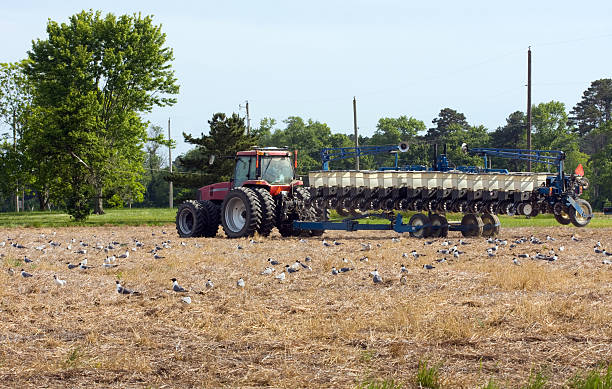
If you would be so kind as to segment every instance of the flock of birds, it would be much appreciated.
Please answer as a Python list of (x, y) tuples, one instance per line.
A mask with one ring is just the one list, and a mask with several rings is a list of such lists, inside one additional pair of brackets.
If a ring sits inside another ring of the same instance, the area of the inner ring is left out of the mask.
[[(130, 244), (123, 244), (115, 240), (107, 244), (98, 243), (90, 244), (82, 240), (78, 242), (74, 238), (63, 244), (53, 240), (33, 248), (39, 252), (46, 253), (50, 250), (65, 250), (61, 253), (67, 257), (82, 258), (78, 263), (65, 262), (67, 270), (86, 271), (95, 267), (89, 264), (86, 254), (93, 252), (97, 254), (104, 252), (106, 257), (99, 266), (105, 269), (112, 269), (119, 266), (118, 262), (129, 260), (131, 252), (144, 250), (145, 244), (134, 238)], [(535, 236), (517, 238), (509, 242), (504, 239), (490, 238), (486, 240), (488, 247), (483, 255), (490, 257), (500, 256), (504, 252), (503, 258), (511, 258), (514, 265), (521, 266), (521, 260), (528, 259), (555, 262), (566, 248), (562, 245), (555, 249), (549, 247), (555, 246), (555, 238), (547, 236), (543, 241)], [(423, 246), (440, 245), (430, 263), (423, 264), (423, 268), (429, 271), (435, 269), (437, 265), (458, 260), (465, 254), (469, 245), (475, 242), (461, 239), (457, 241), (437, 239), (424, 241)], [(296, 260), (290, 264), (283, 264), (274, 258), (268, 258), (266, 266), (258, 275), (271, 276), (281, 282), (294, 273), (301, 271), (313, 271), (311, 264), (313, 260), (309, 255), (302, 260)], [(330, 273), (335, 276), (355, 271), (355, 266), (351, 266), (352, 262), (357, 261), (368, 264), (369, 258), (365, 253), (383, 245), (379, 242), (374, 246), (370, 243), (361, 243), (357, 250), (357, 260), (342, 259), (342, 265), (332, 267)], [(160, 252), (171, 248), (171, 241), (166, 239), (147, 252), (153, 259), (158, 260), (165, 258)], [(170, 279), (172, 291), (182, 295), (182, 301), (190, 305), (192, 299), (186, 294), (190, 291), (179, 284), (176, 278)], [(602, 264), (611, 265), (612, 251), (607, 251), (598, 240), (593, 247), (594, 253), (603, 256)], [(409, 252), (403, 252), (400, 257), (405, 260), (417, 260), (428, 255), (414, 249)], [(139, 291), (129, 289), (116, 280), (115, 285), (116, 292), (122, 295), (141, 295)], [(21, 251), (28, 248), (11, 237), (0, 243), (0, 249), (8, 245)], [(376, 267), (368, 274), (374, 284), (382, 284), (384, 280)], [(401, 284), (407, 282), (408, 269), (403, 262), (398, 269)], [(336, 240), (329, 242), (323, 238), (321, 251), (345, 244)], [(53, 281), (59, 287), (65, 286), (68, 282), (60, 278), (57, 274), (53, 274)], [(23, 268), (19, 271), (22, 278), (28, 279), (37, 276)], [(246, 282), (242, 277), (236, 281), (236, 288), (245, 288)], [(37, 262), (24, 254), (23, 263), (32, 264)], [(209, 278), (205, 284), (206, 289), (214, 288), (213, 281)], [(583, 242), (580, 238), (572, 235), (571, 242)], [(7, 268), (8, 273), (13, 276), (17, 273), (13, 268)], [(399, 243), (401, 238), (393, 236), (392, 243)], [(519, 250), (519, 246), (533, 246), (528, 249)], [(418, 244), (419, 240), (411, 239), (412, 245)], [(181, 246), (187, 246), (186, 241), (180, 241)], [(251, 239), (250, 244), (262, 243)], [(243, 250), (243, 246), (237, 245), (237, 250)], [(305, 239), (300, 239), (299, 243), (307, 243)], [(202, 247), (199, 243), (195, 242), (195, 247)], [(0, 252), (0, 256), (5, 257), (5, 253)], [(347, 248), (344, 253), (352, 250)], [(44, 239), (45, 235), (39, 236)]]

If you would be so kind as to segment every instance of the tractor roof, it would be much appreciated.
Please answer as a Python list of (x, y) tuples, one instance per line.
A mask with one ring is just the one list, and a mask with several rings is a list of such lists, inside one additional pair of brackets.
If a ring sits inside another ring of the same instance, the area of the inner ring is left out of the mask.
[(256, 147), (252, 149), (254, 150), (242, 151), (237, 152), (237, 156), (253, 156), (257, 154), (267, 156), (291, 156), (291, 152), (286, 148), (266, 147), (262, 148)]

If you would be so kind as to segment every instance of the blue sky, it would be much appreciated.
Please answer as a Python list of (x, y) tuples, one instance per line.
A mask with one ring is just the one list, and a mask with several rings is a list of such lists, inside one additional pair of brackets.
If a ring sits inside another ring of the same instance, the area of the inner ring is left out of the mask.
[(181, 89), (176, 106), (156, 109), (146, 117), (151, 123), (165, 126), (170, 116), (179, 154), (190, 148), (182, 142), (181, 132), (199, 134), (208, 130), (207, 120), (216, 112), (238, 112), (238, 105), (249, 99), (253, 126), (263, 117), (272, 117), (280, 121), (294, 115), (327, 123), (334, 132), (352, 133), (352, 97), (357, 97), (360, 134), (371, 135), (379, 118), (408, 115), (424, 121), (428, 127), (442, 108), (449, 107), (464, 113), (471, 124), (484, 125), (491, 131), (502, 124), (511, 112), (526, 109), (526, 65), (527, 47), (532, 46), (533, 103), (557, 100), (564, 102), (569, 110), (578, 102), (584, 90), (596, 79), (612, 77), (612, 1), (525, 1), (503, 2), (485, 1), (433, 1), (426, 5), (422, 2), (386, 0), (376, 1), (165, 1), (30, 1), (4, 3), (0, 15), (0, 62), (11, 62), (25, 57), (33, 38), (44, 38), (47, 19), (63, 22), (84, 8), (119, 14), (139, 12), (152, 15), (167, 35), (167, 45), (174, 49), (175, 59), (173, 64)]

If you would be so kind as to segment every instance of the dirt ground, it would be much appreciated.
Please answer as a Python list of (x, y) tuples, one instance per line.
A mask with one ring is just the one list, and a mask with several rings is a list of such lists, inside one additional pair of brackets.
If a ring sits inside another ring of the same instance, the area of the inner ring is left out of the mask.
[[(436, 252), (457, 245), (461, 235), (451, 232), (449, 246), (443, 246), (444, 239), (419, 240), (389, 232), (328, 232), (323, 238), (332, 245), (324, 246), (321, 238), (283, 239), (275, 232), (268, 238), (232, 240), (221, 238), (179, 239), (173, 227), (132, 227), (0, 229), (1, 270), (0, 278), (0, 387), (354, 387), (366, 381), (391, 379), (408, 387), (416, 387), (414, 381), (420, 360), (439, 367), (440, 379), (444, 387), (482, 387), (492, 378), (502, 387), (522, 386), (533, 372), (543, 372), (552, 388), (560, 386), (576, 373), (612, 363), (612, 265), (602, 263), (612, 257), (593, 252), (597, 241), (612, 252), (612, 229), (580, 229), (567, 227), (502, 229), (498, 251), (491, 257), (485, 249), (496, 246), (482, 238), (469, 239), (467, 245), (458, 245), (459, 258)], [(520, 258), (520, 266), (512, 262), (520, 254), (548, 253), (552, 249), (559, 258), (555, 261)], [(277, 280), (274, 275), (297, 260), (311, 267)], [(123, 254), (128, 249), (130, 257), (117, 260), (118, 268), (101, 268), (105, 256)], [(115, 287), (115, 280), (142, 295), (119, 295)], [(272, 275), (261, 275), (270, 257), (280, 262)], [(68, 269), (67, 262), (77, 263), (86, 257), (91, 270)], [(513, 243), (517, 239), (534, 235), (543, 243)], [(384, 282), (375, 285), (369, 272), (377, 268)], [(174, 276), (188, 293), (171, 291)], [(333, 266), (355, 268), (345, 273), (331, 275)], [(105, 246), (114, 241), (116, 248), (108, 253), (94, 246)], [(67, 282), (62, 288), (54, 283), (53, 274)], [(18, 271), (23, 268), (34, 276), (24, 279)], [(161, 258), (155, 259), (151, 250), (157, 246)], [(245, 288), (236, 287), (239, 277), (245, 280)], [(215, 285), (210, 290), (204, 286), (209, 278)], [(424, 264), (434, 264), (434, 270), (423, 269)], [(186, 295), (192, 299), (190, 305), (181, 300)], [(412, 250), (424, 255), (414, 259)], [(25, 255), (34, 262), (24, 264)], [(400, 273), (402, 263), (408, 271)], [(83, 248), (87, 254), (74, 253)]]

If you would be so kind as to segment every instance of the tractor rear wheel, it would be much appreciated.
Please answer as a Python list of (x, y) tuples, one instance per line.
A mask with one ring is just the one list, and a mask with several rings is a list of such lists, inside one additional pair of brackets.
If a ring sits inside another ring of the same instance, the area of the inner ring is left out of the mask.
[[(583, 227), (587, 225), (590, 221), (592, 216), (584, 217), (580, 215), (576, 209), (572, 206), (569, 210), (569, 216), (571, 223), (578, 227)], [(577, 199), (576, 201), (578, 205), (582, 208), (583, 212), (588, 215), (592, 215), (592, 209), (590, 204), (585, 200), (581, 199)]]
[(266, 237), (269, 236), (275, 225), (276, 205), (272, 196), (269, 191), (264, 188), (252, 188), (256, 194), (260, 204), (261, 208), (262, 218), (261, 223), (257, 231), (261, 235)]
[(226, 196), (221, 207), (221, 222), (225, 233), (228, 238), (239, 238), (253, 236), (261, 224), (262, 216), (261, 206), (256, 194), (252, 189), (241, 187), (232, 189)]
[(181, 238), (202, 237), (206, 228), (206, 218), (203, 210), (199, 202), (195, 200), (187, 200), (178, 207), (176, 219), (176, 228), (178, 233)]

